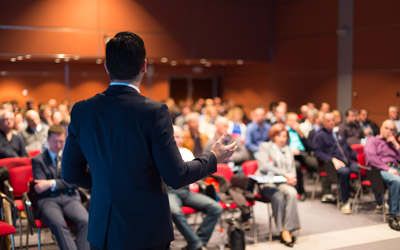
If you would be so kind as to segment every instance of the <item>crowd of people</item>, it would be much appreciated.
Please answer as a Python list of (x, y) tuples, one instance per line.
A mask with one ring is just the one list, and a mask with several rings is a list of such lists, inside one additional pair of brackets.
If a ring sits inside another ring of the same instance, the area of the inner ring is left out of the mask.
[[(380, 127), (368, 118), (368, 111), (364, 109), (357, 110), (349, 108), (343, 116), (339, 111), (331, 109), (328, 103), (324, 103), (317, 109), (313, 103), (303, 104), (297, 112), (287, 112), (287, 105), (284, 101), (270, 103), (268, 113), (263, 105), (256, 108), (247, 116), (240, 105), (235, 105), (233, 101), (223, 101), (218, 98), (187, 100), (177, 105), (171, 97), (163, 102), (168, 106), (174, 125), (174, 137), (183, 159), (189, 161), (207, 152), (220, 136), (226, 134), (225, 145), (236, 142), (237, 150), (226, 162), (236, 174), (242, 175), (241, 164), (249, 160), (258, 160), (258, 169), (255, 175), (280, 175), (286, 177), (286, 182), (261, 186), (261, 194), (271, 201), (275, 222), (280, 233), (282, 243), (288, 246), (293, 246), (295, 239), (293, 232), (301, 228), (296, 202), (306, 200), (303, 176), (305, 170), (309, 174), (318, 173), (323, 167), (324, 163), (331, 162), (337, 171), (340, 197), (335, 196), (328, 179), (323, 177), (321, 202), (334, 202), (339, 198), (341, 203), (341, 213), (349, 215), (352, 211), (349, 200), (351, 191), (350, 173), (359, 174), (356, 152), (350, 146), (357, 144), (365, 145), (365, 154), (368, 165), (379, 168), (383, 179), (389, 188), (389, 227), (400, 231), (400, 225), (398, 221), (400, 185), (399, 169), (400, 155), (400, 127), (399, 108), (395, 106), (389, 107), (387, 118)], [(54, 194), (68, 206), (75, 206), (80, 217), (75, 219), (82, 229), (87, 229), (87, 214), (78, 206), (63, 198), (68, 197), (75, 201), (76, 186), (63, 182), (55, 168), (46, 176), (43, 171), (43, 166), (50, 165), (57, 167), (64, 143), (70, 118), (71, 103), (65, 102), (58, 104), (56, 100), (52, 99), (45, 103), (41, 103), (36, 107), (32, 101), (28, 101), (25, 107), (20, 107), (16, 101), (3, 102), (0, 112), (0, 158), (36, 156), (32, 162), (34, 177), (37, 182), (37, 193), (44, 197), (41, 207), (50, 206), (49, 196), (55, 199)], [(222, 212), (217, 202), (201, 194), (194, 194), (186, 187), (175, 190), (169, 186), (168, 193), (173, 221), (188, 243), (187, 249), (204, 249)], [(56, 236), (60, 246), (73, 244), (61, 236), (69, 234), (63, 220), (56, 220), (54, 211), (58, 211), (57, 216), (65, 216), (65, 211), (52, 205), (52, 209), (42, 209), (44, 218)], [(197, 232), (193, 232), (181, 210), (181, 206), (190, 206), (207, 214)], [(377, 210), (385, 205), (376, 194)]]

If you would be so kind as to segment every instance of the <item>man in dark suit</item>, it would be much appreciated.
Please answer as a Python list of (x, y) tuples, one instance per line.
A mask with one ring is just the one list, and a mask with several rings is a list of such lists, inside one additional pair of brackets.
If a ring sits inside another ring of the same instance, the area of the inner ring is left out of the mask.
[[(166, 105), (140, 95), (139, 86), (146, 70), (145, 49), (142, 38), (130, 32), (120, 32), (107, 43), (105, 67), (110, 76), (111, 84), (106, 91), (86, 100), (76, 103), (72, 110), (68, 136), (64, 152), (62, 172), (63, 178), (68, 182), (92, 189), (91, 198), (88, 239), (93, 249), (167, 249), (173, 238), (173, 231), (168, 198), (167, 185), (176, 188), (183, 187), (216, 171), (216, 163), (231, 156), (236, 148), (235, 144), (222, 146), (223, 137), (214, 145), (211, 151), (190, 162), (183, 161), (174, 140), (171, 116)], [(91, 175), (85, 170), (89, 164)]]
[[(36, 192), (36, 197), (38, 205), (39, 218), (47, 225), (55, 236), (59, 247), (63, 250), (80, 249), (78, 250), (91, 249), (87, 240), (88, 222), (88, 213), (81, 203), (80, 198), (75, 186), (67, 183), (61, 179), (60, 172), (60, 158), (59, 154), (64, 145), (65, 139), (65, 131), (63, 127), (58, 125), (52, 125), (48, 131), (48, 138), (47, 140), (49, 148), (45, 151), (32, 159), (32, 168), (35, 184), (34, 188)], [(74, 242), (69, 229), (66, 224), (66, 219), (77, 228), (76, 243)]]

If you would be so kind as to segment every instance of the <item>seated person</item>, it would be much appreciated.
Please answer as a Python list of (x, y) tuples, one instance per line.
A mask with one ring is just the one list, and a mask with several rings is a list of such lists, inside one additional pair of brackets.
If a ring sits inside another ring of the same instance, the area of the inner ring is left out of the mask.
[(202, 155), (204, 146), (209, 139), (207, 135), (206, 134), (202, 134), (199, 130), (199, 113), (195, 112), (193, 112), (187, 115), (187, 119), (188, 130), (185, 131), (183, 135), (183, 142), (182, 146), (188, 149), (193, 153), (195, 157), (199, 157)]
[[(62, 180), (60, 175), (61, 171), (61, 160), (59, 156), (65, 142), (65, 132), (64, 128), (58, 125), (52, 125), (48, 131), (48, 149), (32, 159), (32, 169), (35, 182), (34, 190), (35, 189), (39, 215), (40, 220), (49, 227), (51, 231), (55, 236), (60, 249), (91, 249), (87, 240), (88, 222), (88, 213), (81, 203), (80, 197), (75, 185), (69, 184)], [(66, 224), (66, 219), (77, 228), (76, 242), (72, 239), (70, 231)]]
[(397, 106), (390, 106), (389, 109), (388, 114), (389, 112), (389, 119), (393, 120), (394, 124), (395, 122), (396, 132), (397, 136), (400, 137), (400, 124), (399, 107)]
[(41, 150), (47, 138), (47, 134), (48, 126), (42, 123), (41, 122), (38, 112), (34, 110), (28, 110), (26, 113), (26, 119), (27, 125), (26, 127), (19, 130), (19, 134), (22, 138), (23, 139), (25, 144), (25, 148), (28, 152), (32, 150)]
[(360, 144), (362, 139), (364, 138), (364, 132), (359, 123), (357, 120), (357, 114), (355, 110), (353, 109), (348, 109), (345, 113), (345, 122), (340, 124), (339, 127), (339, 133), (345, 136), (346, 140), (349, 145), (358, 144)]
[[(224, 145), (228, 145), (236, 141), (237, 148), (236, 150), (231, 157), (226, 163), (231, 162), (235, 165), (239, 165), (248, 160), (249, 160), (249, 153), (240, 141), (239, 139), (234, 139), (231, 135), (227, 135), (225, 140)], [(213, 144), (217, 141), (219, 137), (225, 134), (227, 134), (229, 124), (229, 120), (225, 117), (218, 117), (215, 122), (216, 130), (216, 132), (213, 138), (206, 143), (204, 147), (204, 152), (210, 151)]]
[(368, 139), (364, 149), (366, 158), (367, 165), (374, 167), (379, 168), (384, 183), (388, 186), (389, 194), (389, 218), (388, 222), (390, 227), (395, 230), (400, 231), (400, 227), (399, 220), (397, 216), (399, 212), (400, 181), (400, 172), (399, 168), (400, 158), (400, 146), (395, 136), (395, 123), (391, 120), (387, 120), (383, 122), (380, 131), (380, 135)]
[[(168, 187), (168, 194), (173, 222), (184, 237), (188, 244), (186, 249), (190, 250), (199, 249), (204, 249), (211, 236), (215, 226), (222, 213), (222, 209), (216, 201), (205, 195), (198, 193), (194, 193), (190, 191), (188, 186), (174, 190), (170, 187)], [(197, 231), (194, 233), (181, 210), (182, 206), (187, 206), (199, 211), (204, 212), (206, 215), (203, 220)], [(174, 137), (180, 152), (184, 161), (190, 161), (194, 159), (192, 152), (186, 148), (182, 148), (183, 140), (183, 133), (181, 128), (177, 126), (174, 126)]]
[(253, 122), (249, 123), (246, 128), (245, 147), (252, 153), (255, 158), (256, 156), (259, 145), (263, 142), (268, 141), (269, 137), (268, 138), (268, 133), (270, 129), (271, 125), (265, 121), (265, 112), (264, 108), (260, 107), (258, 107), (252, 112), (253, 116), (253, 118), (252, 116)]
[(363, 130), (364, 134), (365, 137), (374, 136), (378, 135), (380, 132), (379, 126), (374, 122), (368, 119), (368, 111), (365, 109), (363, 108), (359, 110), (358, 117), (357, 119), (360, 125)]
[(11, 111), (5, 110), (1, 110), (0, 113), (0, 158), (21, 157), (29, 157), (25, 149), (23, 141), (21, 137), (13, 133), (14, 121), (14, 115)]
[(287, 181), (286, 183), (274, 184), (266, 184), (261, 187), (261, 194), (265, 197), (271, 200), (271, 203), (276, 225), (281, 237), (281, 242), (288, 246), (292, 247), (296, 238), (292, 235), (294, 231), (300, 229), (300, 223), (297, 206), (297, 190), (293, 187), (297, 184), (295, 161), (290, 148), (287, 144), (289, 138), (288, 133), (283, 123), (279, 123), (272, 126), (269, 132), (270, 141), (260, 144), (258, 162), (258, 169), (255, 175), (269, 175), (271, 171), (274, 175), (281, 175), (286, 177)]
[(287, 114), (286, 124), (286, 128), (289, 134), (289, 146), (295, 159), (296, 168), (297, 176), (297, 190), (301, 198), (301, 200), (305, 200), (305, 193), (303, 181), (302, 166), (305, 166), (309, 172), (317, 172), (319, 167), (318, 162), (315, 156), (311, 155), (311, 148), (309, 147), (305, 137), (300, 129), (298, 119), (298, 115), (291, 112)]
[[(332, 112), (324, 113), (323, 123), (324, 127), (316, 133), (313, 142), (313, 147), (315, 155), (319, 161), (324, 162), (332, 161), (337, 171), (342, 201), (341, 213), (346, 214), (351, 214), (351, 207), (349, 202), (350, 184), (350, 172), (358, 173), (358, 164), (351, 160), (357, 160), (357, 153), (352, 150), (346, 141), (345, 137), (341, 134), (333, 131), (335, 124), (335, 118)], [(322, 183), (322, 191), (323, 195), (321, 201), (324, 201), (324, 196), (330, 193), (330, 183), (326, 181), (327, 182)]]

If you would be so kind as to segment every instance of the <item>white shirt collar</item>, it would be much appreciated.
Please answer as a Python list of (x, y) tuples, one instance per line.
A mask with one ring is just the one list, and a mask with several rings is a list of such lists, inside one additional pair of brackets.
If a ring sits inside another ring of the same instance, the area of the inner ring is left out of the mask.
[(111, 82), (110, 86), (117, 85), (123, 86), (127, 86), (133, 88), (140, 94), (140, 91), (138, 87), (132, 84), (127, 83)]

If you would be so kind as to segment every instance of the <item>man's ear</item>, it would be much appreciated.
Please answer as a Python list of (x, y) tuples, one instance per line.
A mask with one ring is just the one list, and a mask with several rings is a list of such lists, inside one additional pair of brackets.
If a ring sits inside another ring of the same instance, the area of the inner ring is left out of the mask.
[(108, 75), (109, 73), (109, 71), (107, 67), (106, 60), (104, 63), (104, 67), (107, 73)]
[(144, 59), (143, 64), (142, 62), (142, 66), (140, 72), (144, 74), (145, 73), (147, 72), (147, 59)]

